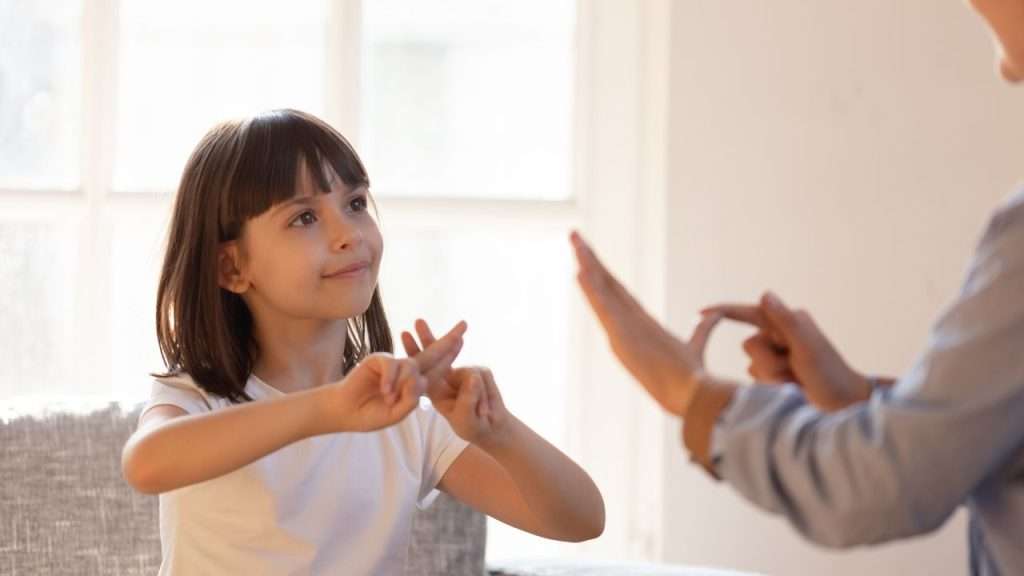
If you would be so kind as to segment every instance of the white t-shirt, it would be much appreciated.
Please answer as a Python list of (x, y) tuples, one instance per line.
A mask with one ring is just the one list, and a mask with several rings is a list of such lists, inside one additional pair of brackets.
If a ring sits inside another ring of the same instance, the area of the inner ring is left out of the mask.
[[(343, 433), (319, 436), (296, 442), (224, 476), (161, 494), (159, 498), (162, 553), (161, 575), (244, 574), (248, 575), (351, 574), (401, 574), (404, 569), (415, 507), (426, 508), (437, 494), (435, 486), (467, 444), (453, 432), (446, 420), (430, 407), (421, 405), (397, 425), (371, 433)], [(193, 415), (232, 406), (227, 399), (202, 391), (188, 375), (155, 380), (147, 407), (171, 404)], [(244, 390), (256, 401), (282, 396), (281, 392), (251, 375)]]

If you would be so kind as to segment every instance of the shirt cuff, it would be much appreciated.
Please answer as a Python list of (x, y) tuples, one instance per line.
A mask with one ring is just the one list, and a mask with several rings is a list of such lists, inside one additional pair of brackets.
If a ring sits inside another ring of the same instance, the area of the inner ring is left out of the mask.
[(691, 455), (691, 460), (699, 464), (716, 480), (720, 479), (713, 465), (711, 450), (711, 437), (717, 422), (732, 400), (737, 388), (737, 384), (715, 381), (704, 381), (698, 387), (684, 418), (684, 424), (682, 433), (684, 445)]

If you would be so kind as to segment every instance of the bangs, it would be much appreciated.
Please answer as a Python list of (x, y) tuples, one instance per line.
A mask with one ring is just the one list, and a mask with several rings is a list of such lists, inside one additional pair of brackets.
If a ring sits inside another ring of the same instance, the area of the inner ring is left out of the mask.
[(369, 186), (368, 176), (360, 159), (348, 141), (329, 125), (315, 117), (296, 110), (285, 109), (266, 112), (241, 122), (238, 127), (238, 158), (230, 180), (221, 192), (227, 196), (219, 203), (222, 209), (218, 219), (218, 235), (221, 242), (238, 239), (244, 222), (261, 214), (275, 205), (294, 197), (300, 171), (307, 166), (319, 193), (330, 192), (331, 170), (350, 188)]

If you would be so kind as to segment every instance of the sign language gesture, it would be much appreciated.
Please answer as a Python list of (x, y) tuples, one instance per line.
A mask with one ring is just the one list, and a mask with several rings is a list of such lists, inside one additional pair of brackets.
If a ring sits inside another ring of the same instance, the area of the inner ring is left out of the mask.
[(704, 375), (704, 353), (709, 335), (721, 317), (708, 314), (698, 323), (688, 341), (681, 340), (669, 332), (647, 313), (639, 303), (605, 267), (580, 235), (575, 232), (570, 237), (579, 266), (577, 281), (606, 333), (613, 353), (630, 373), (664, 409), (671, 413), (682, 416), (688, 407), (698, 382)]
[(744, 349), (750, 360), (748, 372), (762, 383), (793, 382), (801, 387), (807, 400), (823, 411), (836, 411), (865, 400), (870, 396), (873, 387), (867, 378), (851, 368), (806, 311), (790, 309), (777, 295), (765, 293), (758, 304), (721, 304), (707, 308), (703, 312), (755, 326), (759, 331), (744, 342)]
[(465, 323), (460, 323), (440, 339), (433, 342), (415, 358), (398, 359), (387, 353), (372, 354), (363, 360), (340, 381), (331, 386), (330, 396), (325, 403), (327, 414), (324, 419), (329, 431), (369, 431), (386, 427), (399, 422), (417, 406), (421, 395), (433, 385), (441, 384), (462, 348), (462, 337), (466, 329)]
[[(499, 437), (506, 429), (510, 416), (505, 406), (491, 371), (484, 367), (463, 367), (449, 370), (443, 376), (428, 386), (427, 393), (437, 411), (448, 420), (454, 431), (463, 439), (473, 444), (482, 445)], [(422, 352), (415, 338), (410, 332), (403, 332), (401, 336), (403, 345), (410, 358), (418, 359), (437, 343), (427, 323), (418, 319), (414, 325), (420, 341), (425, 348)]]

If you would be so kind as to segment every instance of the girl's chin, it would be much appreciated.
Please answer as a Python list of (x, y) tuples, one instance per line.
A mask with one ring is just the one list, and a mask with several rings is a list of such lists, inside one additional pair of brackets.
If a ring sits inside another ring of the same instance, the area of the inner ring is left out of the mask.
[(1015, 65), (1006, 58), (1004, 57), (999, 60), (999, 71), (1004, 80), (1010, 83), (1020, 83), (1022, 79), (1022, 75)]

